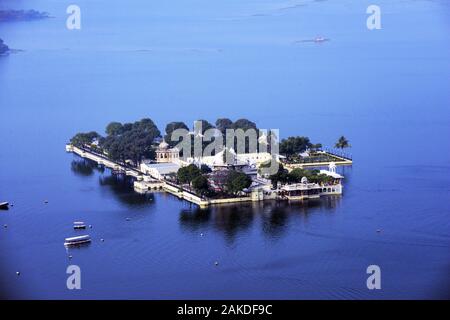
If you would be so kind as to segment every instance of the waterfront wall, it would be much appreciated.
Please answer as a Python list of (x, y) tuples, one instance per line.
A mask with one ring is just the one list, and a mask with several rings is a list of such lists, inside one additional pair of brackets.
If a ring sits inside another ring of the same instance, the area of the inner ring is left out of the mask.
[[(254, 202), (273, 199), (287, 200), (280, 197), (274, 192), (269, 195), (264, 195), (264, 190), (254, 190), (250, 196), (219, 199), (207, 199), (200, 197), (195, 194), (184, 189), (182, 187), (170, 182), (156, 179), (138, 170), (127, 167), (108, 159), (103, 156), (95, 154), (89, 151), (81, 149), (70, 144), (66, 146), (66, 151), (75, 153), (81, 157), (89, 159), (113, 170), (120, 171), (127, 175), (135, 177), (134, 187), (137, 192), (146, 192), (150, 191), (163, 190), (185, 200), (198, 205), (201, 207), (206, 207), (210, 205), (227, 204), (245, 202)], [(339, 187), (332, 190), (326, 190), (320, 195), (327, 195), (342, 194), (342, 187), (340, 184)], [(315, 165), (318, 166), (317, 162)]]

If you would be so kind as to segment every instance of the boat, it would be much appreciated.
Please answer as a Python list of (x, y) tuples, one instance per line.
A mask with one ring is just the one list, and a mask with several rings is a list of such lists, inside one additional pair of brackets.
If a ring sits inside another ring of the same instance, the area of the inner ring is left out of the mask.
[(0, 209), (8, 209), (9, 203), (7, 202), (0, 202)]
[(84, 236), (80, 236), (74, 237), (66, 238), (64, 244), (65, 246), (78, 245), (87, 243), (91, 242), (91, 239), (89, 235), (82, 235)]
[(77, 230), (78, 229), (86, 229), (86, 226), (84, 222), (76, 221), (78, 222), (74, 222), (74, 224), (73, 228)]
[(319, 36), (315, 38), (314, 41), (314, 42), (318, 43), (327, 41), (330, 40), (321, 36)]

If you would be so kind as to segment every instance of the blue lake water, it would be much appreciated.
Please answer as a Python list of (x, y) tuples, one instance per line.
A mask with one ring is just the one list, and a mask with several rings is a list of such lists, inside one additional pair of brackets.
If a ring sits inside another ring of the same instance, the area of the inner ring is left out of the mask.
[[(0, 59), (0, 200), (15, 204), (9, 211), (0, 211), (0, 288), (2, 298), (108, 298), (190, 298), (361, 299), (450, 298), (450, 87), (450, 4), (446, 1), (376, 1), (382, 10), (382, 30), (366, 29), (366, 8), (374, 1), (279, 1), (273, 0), (181, 1), (76, 1), (81, 8), (82, 29), (74, 32), (65, 28), (67, 2), (38, 0), (21, 1), (1, 0), (0, 8), (22, 8), (50, 12), (52, 19), (0, 24), (0, 36), (11, 48), (24, 50)], [(349, 138), (355, 165), (338, 169), (346, 176), (343, 196), (305, 204), (263, 203), (202, 209), (161, 192), (145, 196), (134, 193), (128, 180), (118, 179), (63, 150), (66, 142), (75, 132), (93, 130), (102, 132), (109, 121), (132, 121), (150, 116), (162, 131), (167, 122), (177, 120), (191, 124), (195, 119), (250, 118), (262, 128), (279, 128), (281, 136), (304, 135), (331, 147), (341, 134)], [(63, 238), (78, 234), (72, 230), (72, 222), (81, 220), (91, 224), (92, 245), (67, 252), (63, 245)], [(66, 289), (66, 267), (71, 264), (79, 265), (82, 271), (82, 290)], [(381, 266), (382, 290), (366, 289), (366, 267), (373, 264)], [(321, 35), (331, 40), (323, 43), (300, 42)]]

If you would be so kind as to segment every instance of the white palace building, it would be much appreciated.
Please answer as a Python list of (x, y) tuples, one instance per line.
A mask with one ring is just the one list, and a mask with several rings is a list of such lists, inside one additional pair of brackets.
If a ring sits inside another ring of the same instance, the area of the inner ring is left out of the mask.
[(184, 160), (180, 158), (179, 154), (180, 152), (178, 148), (170, 148), (168, 143), (163, 140), (156, 150), (156, 163), (151, 161), (144, 161), (140, 166), (140, 170), (158, 179), (162, 179), (163, 176), (172, 173), (176, 173), (180, 167), (192, 164), (200, 165), (208, 165), (212, 170), (232, 166), (246, 166), (255, 168), (262, 163), (270, 161), (273, 156), (267, 152), (257, 153), (252, 153), (238, 154), (232, 149), (228, 149), (233, 159), (232, 164), (227, 164), (223, 161), (225, 149), (213, 156), (197, 157), (199, 158), (189, 157)]
[(224, 162), (224, 150), (213, 156), (208, 156), (196, 158), (188, 158), (184, 160), (179, 157), (179, 148), (170, 148), (166, 142), (162, 141), (159, 145), (156, 151), (156, 162), (144, 161), (140, 166), (140, 170), (144, 173), (159, 180), (164, 180), (166, 175), (172, 175), (176, 173), (180, 167), (195, 164), (198, 166), (205, 165), (209, 166), (213, 171), (232, 168), (238, 168), (252, 177), (253, 183), (250, 188), (255, 197), (261, 199), (275, 199), (298, 200), (319, 198), (322, 195), (333, 195), (342, 194), (342, 186), (341, 181), (344, 177), (336, 172), (336, 164), (330, 163), (327, 170), (320, 170), (320, 174), (325, 174), (334, 178), (330, 184), (324, 185), (308, 182), (306, 178), (302, 179), (301, 183), (283, 185), (273, 191), (270, 181), (262, 177), (258, 177), (257, 170), (260, 164), (270, 161), (273, 156), (269, 153), (256, 153), (236, 154), (233, 149), (227, 149), (232, 156), (233, 160), (231, 164)]

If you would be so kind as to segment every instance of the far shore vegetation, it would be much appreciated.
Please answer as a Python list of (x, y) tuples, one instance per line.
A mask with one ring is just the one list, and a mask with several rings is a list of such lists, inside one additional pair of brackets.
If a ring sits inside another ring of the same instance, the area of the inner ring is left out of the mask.
[(36, 10), (30, 9), (32, 10), (14, 10), (11, 9), (7, 10), (0, 10), (0, 22), (19, 21), (23, 21), (34, 20), (50, 18), (50, 15), (46, 12), (41, 12)]

